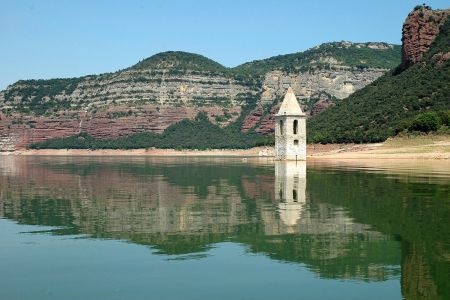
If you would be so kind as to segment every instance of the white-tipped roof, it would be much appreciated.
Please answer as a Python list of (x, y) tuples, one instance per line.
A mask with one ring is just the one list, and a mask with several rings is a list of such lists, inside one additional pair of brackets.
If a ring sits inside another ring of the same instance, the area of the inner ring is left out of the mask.
[(302, 110), (296, 98), (292, 88), (290, 87), (289, 87), (285, 95), (284, 99), (278, 112), (277, 115), (305, 115)]

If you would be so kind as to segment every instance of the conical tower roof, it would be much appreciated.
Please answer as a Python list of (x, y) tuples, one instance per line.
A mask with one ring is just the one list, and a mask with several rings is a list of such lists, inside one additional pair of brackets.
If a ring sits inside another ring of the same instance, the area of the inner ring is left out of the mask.
[(302, 110), (296, 98), (292, 88), (290, 87), (289, 87), (286, 93), (283, 101), (279, 110), (277, 114), (277, 116), (284, 115), (305, 115)]

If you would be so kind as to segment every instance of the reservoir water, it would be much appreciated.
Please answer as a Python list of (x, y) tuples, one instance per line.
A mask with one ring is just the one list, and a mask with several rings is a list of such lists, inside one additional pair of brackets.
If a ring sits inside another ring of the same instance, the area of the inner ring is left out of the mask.
[(369, 162), (337, 163), (314, 161), (303, 163), (272, 162), (267, 159), (233, 158), (90, 157), (0, 157), (0, 299), (440, 299), (450, 299), (450, 162)]

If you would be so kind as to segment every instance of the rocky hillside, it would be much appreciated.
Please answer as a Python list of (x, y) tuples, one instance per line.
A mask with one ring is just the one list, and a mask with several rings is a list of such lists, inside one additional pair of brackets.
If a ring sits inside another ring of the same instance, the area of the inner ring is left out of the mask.
[(294, 71), (288, 72), (280, 70), (271, 71), (265, 74), (260, 97), (255, 108), (251, 111), (245, 119), (242, 128), (245, 131), (252, 129), (259, 133), (265, 134), (272, 133), (274, 129), (274, 114), (278, 109), (277, 105), (284, 95), (288, 87), (291, 86), (307, 115), (314, 115), (319, 113), (330, 106), (334, 105), (337, 100), (345, 98), (383, 75), (389, 69), (360, 69), (352, 67), (340, 65), (330, 65), (329, 68), (312, 68), (307, 71)]
[(81, 132), (86, 132), (97, 138), (112, 138), (147, 131), (160, 133), (170, 125), (183, 119), (195, 117), (199, 110), (206, 111), (212, 121), (224, 124), (234, 121), (240, 114), (243, 106), (259, 93), (257, 80), (248, 77), (237, 78), (223, 66), (199, 55), (180, 52), (166, 52), (151, 57), (130, 68), (113, 73), (69, 79), (19, 81), (0, 94), (0, 102), (3, 108), (0, 123), (0, 128), (8, 148), (14, 147), (9, 141), (13, 141), (17, 148), (53, 137), (73, 136)]
[(403, 55), (402, 64), (394, 70), (389, 72), (328, 110), (309, 120), (308, 127), (309, 140), (313, 142), (330, 143), (357, 142), (355, 143), (381, 141), (402, 131), (422, 131), (426, 132), (440, 130), (447, 133), (450, 123), (450, 10), (434, 11), (425, 6), (420, 6), (410, 13), (403, 26)]
[(303, 52), (278, 56), (246, 63), (235, 68), (235, 70), (247, 74), (259, 74), (264, 78), (261, 90), (261, 96), (255, 107), (247, 116), (242, 125), (242, 130), (246, 132), (252, 129), (259, 134), (271, 134), (274, 130), (274, 115), (278, 109), (279, 102), (283, 97), (288, 87), (292, 87), (308, 116), (316, 115), (334, 104), (337, 100), (345, 98), (375, 80), (389, 70), (398, 65), (401, 46), (382, 43), (353, 43), (344, 41), (340, 42), (326, 43)]
[(421, 61), (424, 53), (428, 51), (432, 43), (450, 14), (450, 10), (433, 10), (427, 6), (416, 6), (413, 12), (409, 14), (403, 26), (402, 35), (402, 41), (403, 45), (402, 50), (402, 68), (404, 69), (412, 65)]
[(123, 137), (142, 132), (161, 133), (169, 126), (184, 119), (192, 119), (201, 111), (205, 112), (211, 122), (223, 127), (238, 120), (243, 132), (253, 129), (260, 134), (273, 132), (272, 114), (288, 86), (292, 86), (305, 109), (315, 115), (338, 100), (344, 98), (375, 80), (400, 62), (400, 46), (377, 43), (354, 44), (346, 42), (324, 44), (304, 52), (270, 58), (266, 60), (252, 62), (233, 68), (226, 68), (218, 63), (200, 55), (182, 52), (164, 52), (144, 60), (129, 68), (112, 73), (75, 78), (44, 80), (20, 80), (0, 93), (0, 151), (26, 147), (31, 144), (53, 138), (73, 136), (83, 132), (99, 139)]

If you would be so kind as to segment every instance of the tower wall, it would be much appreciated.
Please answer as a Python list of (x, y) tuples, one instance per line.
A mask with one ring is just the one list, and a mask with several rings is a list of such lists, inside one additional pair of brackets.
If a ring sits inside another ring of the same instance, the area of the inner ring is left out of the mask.
[[(275, 117), (276, 124), (275, 129), (275, 159), (280, 160), (306, 160), (306, 119), (304, 115), (283, 115)], [(293, 125), (295, 121), (297, 121), (297, 126)]]

